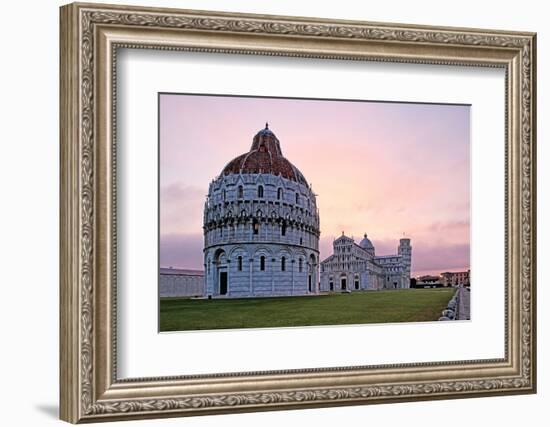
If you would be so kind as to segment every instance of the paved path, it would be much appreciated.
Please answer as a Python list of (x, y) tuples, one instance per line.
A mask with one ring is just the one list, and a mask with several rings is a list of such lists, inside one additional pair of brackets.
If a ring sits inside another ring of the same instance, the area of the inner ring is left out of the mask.
[(470, 320), (470, 291), (465, 288), (459, 288), (458, 302), (459, 301), (458, 305), (457, 320)]

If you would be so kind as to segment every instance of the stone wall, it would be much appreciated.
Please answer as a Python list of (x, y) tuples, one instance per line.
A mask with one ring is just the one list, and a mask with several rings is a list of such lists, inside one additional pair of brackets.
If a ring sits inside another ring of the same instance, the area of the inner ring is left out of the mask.
[(215, 297), (222, 296), (220, 286), (220, 273), (227, 273), (228, 288), (225, 297), (282, 296), (314, 294), (318, 292), (318, 253), (312, 249), (296, 246), (265, 243), (246, 244), (227, 244), (213, 247), (205, 252), (207, 263), (206, 280), (207, 286), (205, 295)]
[(159, 293), (160, 297), (193, 297), (204, 296), (205, 290), (205, 281), (204, 272), (192, 270), (184, 270), (165, 268), (167, 269), (161, 268), (159, 278)]
[[(282, 177), (269, 174), (239, 174), (219, 177), (210, 184), (208, 198), (205, 205), (204, 216), (204, 260), (206, 280), (206, 297), (224, 297), (278, 296), (316, 294), (319, 287), (319, 217), (315, 195), (308, 186)], [(227, 290), (224, 284), (227, 280)]]

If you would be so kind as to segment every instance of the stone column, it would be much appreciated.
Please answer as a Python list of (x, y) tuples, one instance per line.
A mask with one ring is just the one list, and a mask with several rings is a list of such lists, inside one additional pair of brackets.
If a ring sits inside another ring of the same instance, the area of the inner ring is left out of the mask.
[(294, 269), (293, 267), (294, 263), (294, 259), (292, 259), (290, 265), (291, 263), (291, 281), (292, 279), (291, 295), (295, 294), (294, 293)]
[(271, 294), (273, 297), (274, 293), (274, 287), (275, 263), (275, 258), (271, 258)]
[(318, 263), (314, 264), (314, 265), (312, 281), (312, 285), (314, 288), (314, 293), (318, 295), (320, 292), (320, 280), (319, 269), (319, 265)]
[(253, 286), (252, 278), (253, 274), (253, 258), (250, 258), (249, 261), (249, 292), (250, 296), (254, 296), (253, 291), (254, 293)]

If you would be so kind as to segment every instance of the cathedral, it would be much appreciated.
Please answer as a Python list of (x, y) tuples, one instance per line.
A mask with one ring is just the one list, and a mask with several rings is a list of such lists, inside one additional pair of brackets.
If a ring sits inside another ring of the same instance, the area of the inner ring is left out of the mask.
[(205, 293), (206, 298), (227, 298), (319, 294), (319, 247), (320, 225), (316, 197), (302, 173), (282, 155), (281, 144), (266, 122), (266, 127), (253, 136), (251, 150), (231, 160), (210, 184), (204, 207), (203, 227), (204, 241)]
[(412, 248), (408, 238), (400, 239), (397, 254), (393, 255), (376, 256), (374, 246), (365, 233), (363, 240), (358, 244), (351, 238), (343, 234), (333, 242), (333, 254), (321, 262), (321, 275), (320, 290), (324, 292), (338, 292), (403, 288), (410, 288), (410, 280)]

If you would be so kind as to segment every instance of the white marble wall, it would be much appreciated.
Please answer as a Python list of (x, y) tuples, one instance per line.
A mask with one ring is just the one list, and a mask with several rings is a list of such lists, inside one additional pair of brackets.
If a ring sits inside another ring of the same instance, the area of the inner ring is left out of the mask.
[[(319, 240), (319, 216), (314, 193), (306, 186), (284, 178), (267, 174), (224, 175), (213, 181), (210, 185), (204, 212), (204, 259), (207, 285), (205, 296), (220, 297), (220, 272), (227, 272), (228, 286), (226, 297), (269, 296), (282, 295), (300, 295), (318, 292)], [(261, 257), (264, 257), (264, 270), (261, 269)]]
[[(258, 243), (260, 244), (231, 244), (212, 247), (206, 252), (207, 263), (211, 268), (206, 270), (206, 296), (220, 297), (219, 278), (219, 272), (223, 271), (228, 273), (228, 284), (227, 297), (272, 296), (301, 295), (318, 293), (318, 253), (309, 249), (276, 244)], [(311, 290), (309, 286), (309, 279), (310, 273), (312, 282)], [(264, 258), (263, 271), (261, 260), (262, 256)]]
[(160, 297), (187, 297), (200, 296), (204, 295), (205, 289), (205, 277), (198, 275), (174, 274), (161, 274), (159, 276), (159, 293)]

